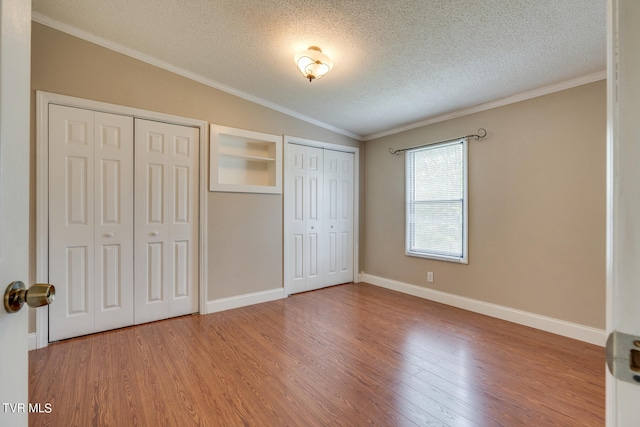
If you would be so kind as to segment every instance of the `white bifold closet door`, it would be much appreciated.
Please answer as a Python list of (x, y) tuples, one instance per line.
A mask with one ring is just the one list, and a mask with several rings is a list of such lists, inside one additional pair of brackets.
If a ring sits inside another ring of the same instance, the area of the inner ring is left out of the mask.
[(192, 313), (198, 310), (198, 174), (199, 129), (140, 119), (135, 119), (135, 156), (136, 160), (135, 179), (135, 257), (136, 261), (135, 276), (135, 324)]
[(290, 231), (288, 236), (290, 252), (285, 256), (290, 257), (287, 272), (291, 293), (302, 292), (353, 281), (353, 154), (313, 147), (289, 144), (286, 162), (288, 183), (285, 198), (286, 219), (290, 225)]
[(49, 280), (56, 288), (56, 302), (49, 306), (50, 320), (49, 340), (53, 341), (133, 324), (133, 186), (133, 118), (55, 105), (50, 105), (49, 112)]
[(49, 281), (56, 286), (56, 303), (50, 306), (49, 337), (51, 341), (197, 312), (198, 308), (198, 187), (199, 129), (70, 107), (49, 105)]
[(351, 282), (353, 278), (353, 255), (354, 247), (353, 224), (354, 220), (353, 216), (354, 154), (324, 149), (324, 196), (323, 207), (324, 231), (326, 246), (326, 276), (325, 281), (327, 286), (332, 285)]

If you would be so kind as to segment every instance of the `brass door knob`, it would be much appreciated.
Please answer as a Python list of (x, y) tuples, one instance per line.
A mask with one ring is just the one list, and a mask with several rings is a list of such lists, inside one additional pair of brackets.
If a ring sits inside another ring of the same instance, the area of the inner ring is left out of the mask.
[(5, 310), (9, 313), (14, 313), (20, 310), (25, 303), (31, 307), (38, 307), (51, 304), (55, 298), (55, 286), (48, 284), (34, 284), (28, 290), (22, 281), (14, 281), (7, 288), (4, 295), (4, 304)]

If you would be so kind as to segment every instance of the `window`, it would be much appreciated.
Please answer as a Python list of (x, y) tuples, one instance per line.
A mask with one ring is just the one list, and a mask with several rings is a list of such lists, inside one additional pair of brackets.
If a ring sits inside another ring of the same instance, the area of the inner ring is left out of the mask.
[(408, 255), (463, 263), (467, 264), (467, 238), (468, 234), (467, 219), (467, 138), (460, 140), (432, 145), (406, 151), (406, 251)]

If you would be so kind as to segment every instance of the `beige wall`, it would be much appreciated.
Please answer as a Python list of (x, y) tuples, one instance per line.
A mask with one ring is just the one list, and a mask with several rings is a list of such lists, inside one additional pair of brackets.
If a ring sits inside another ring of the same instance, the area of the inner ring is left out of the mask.
[[(601, 329), (605, 328), (605, 204), (606, 86), (604, 80), (579, 87), (367, 142), (365, 147), (364, 236), (364, 271), (370, 274)], [(405, 256), (404, 249), (404, 155), (392, 156), (387, 151), (389, 147), (402, 148), (451, 138), (475, 132), (481, 126), (489, 132), (482, 142), (471, 142), (469, 146), (469, 265), (464, 265)], [(431, 284), (426, 281), (427, 270), (434, 272), (435, 283)]]
[[(360, 146), (358, 141), (239, 98), (39, 24), (32, 23), (32, 104), (31, 169), (35, 172), (35, 91), (39, 90), (203, 120), (218, 124), (280, 135), (284, 134), (345, 145)], [(209, 212), (207, 241), (209, 252), (208, 299), (212, 300), (281, 287), (283, 282), (282, 271), (282, 195), (213, 193), (209, 192), (206, 201)], [(35, 276), (35, 178), (31, 184), (31, 260), (32, 280)], [(31, 331), (35, 330), (32, 311)]]

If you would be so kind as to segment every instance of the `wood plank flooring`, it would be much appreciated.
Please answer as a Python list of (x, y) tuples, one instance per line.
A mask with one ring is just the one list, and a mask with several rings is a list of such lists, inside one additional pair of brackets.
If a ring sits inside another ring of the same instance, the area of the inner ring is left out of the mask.
[(297, 295), (286, 299), (204, 316), (194, 315), (64, 341), (30, 353), (30, 403), (51, 403), (52, 413), (30, 414), (29, 426), (180, 426), (503, 426), (604, 426), (604, 352), (603, 348), (365, 284), (350, 284)]

